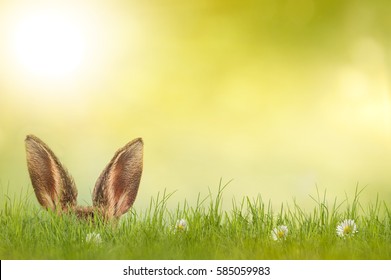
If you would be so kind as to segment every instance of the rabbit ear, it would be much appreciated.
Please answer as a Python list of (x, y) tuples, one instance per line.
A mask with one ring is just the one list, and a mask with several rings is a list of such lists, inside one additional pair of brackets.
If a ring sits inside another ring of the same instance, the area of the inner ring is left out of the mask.
[(28, 135), (25, 140), (28, 169), (33, 187), (37, 198), (40, 204), (46, 208), (49, 208), (53, 210), (64, 210), (69, 207), (73, 207), (76, 205), (77, 191), (73, 180), (57, 158), (47, 145), (38, 138), (32, 135)]
[(113, 158), (102, 172), (97, 181), (93, 193), (93, 205), (102, 211), (107, 218), (118, 217), (127, 212), (134, 202), (138, 191), (143, 167), (143, 142), (141, 138), (137, 138), (127, 144), (116, 152)]

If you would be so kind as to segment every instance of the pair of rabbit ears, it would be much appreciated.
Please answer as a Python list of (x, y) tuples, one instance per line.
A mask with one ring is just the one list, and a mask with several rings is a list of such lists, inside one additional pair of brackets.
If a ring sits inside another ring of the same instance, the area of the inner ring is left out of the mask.
[[(92, 197), (94, 209), (103, 213), (106, 218), (118, 217), (127, 212), (135, 201), (139, 186), (143, 167), (143, 142), (141, 137), (133, 140), (117, 151), (112, 159), (104, 169), (100, 175), (95, 185)], [(47, 145), (37, 137), (29, 134), (25, 139), (28, 170), (35, 193), (39, 202), (43, 207), (58, 211), (66, 211), (74, 209), (77, 205), (77, 190), (74, 181), (55, 155)]]

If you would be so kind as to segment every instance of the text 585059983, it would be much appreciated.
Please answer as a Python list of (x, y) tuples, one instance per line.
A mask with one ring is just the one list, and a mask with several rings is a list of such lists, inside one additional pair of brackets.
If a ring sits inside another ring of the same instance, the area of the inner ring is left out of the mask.
[(264, 276), (270, 275), (271, 272), (270, 267), (243, 267), (245, 266), (238, 267), (234, 267), (230, 266), (232, 267), (217, 267), (216, 271), (216, 275), (219, 276), (219, 275), (228, 276), (234, 275), (238, 276), (242, 276), (257, 275), (261, 276), (266, 275)]

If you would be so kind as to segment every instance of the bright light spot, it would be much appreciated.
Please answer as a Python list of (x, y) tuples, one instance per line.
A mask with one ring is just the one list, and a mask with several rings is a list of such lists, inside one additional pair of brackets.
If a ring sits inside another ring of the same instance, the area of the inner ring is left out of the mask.
[(73, 22), (71, 17), (67, 17), (59, 12), (47, 11), (43, 10), (24, 17), (18, 22), (14, 31), (13, 40), (14, 49), (17, 61), (31, 74), (47, 78), (60, 78), (74, 73), (80, 66), (82, 62), (85, 50), (85, 43), (80, 28)]

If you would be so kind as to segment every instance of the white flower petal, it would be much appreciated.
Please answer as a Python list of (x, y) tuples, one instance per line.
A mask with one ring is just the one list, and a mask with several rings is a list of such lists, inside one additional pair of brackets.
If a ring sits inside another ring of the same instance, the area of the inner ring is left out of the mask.
[(187, 231), (189, 228), (187, 221), (185, 219), (181, 219), (176, 222), (176, 227), (174, 228), (178, 231)]
[(286, 238), (288, 234), (288, 227), (284, 225), (281, 225), (275, 228), (271, 231), (271, 235), (272, 239), (276, 241), (278, 240), (282, 240), (286, 239)]
[(336, 232), (338, 236), (343, 237), (351, 236), (355, 235), (358, 231), (357, 230), (357, 226), (354, 221), (355, 220), (350, 219), (346, 219), (343, 221), (338, 225), (337, 224)]

